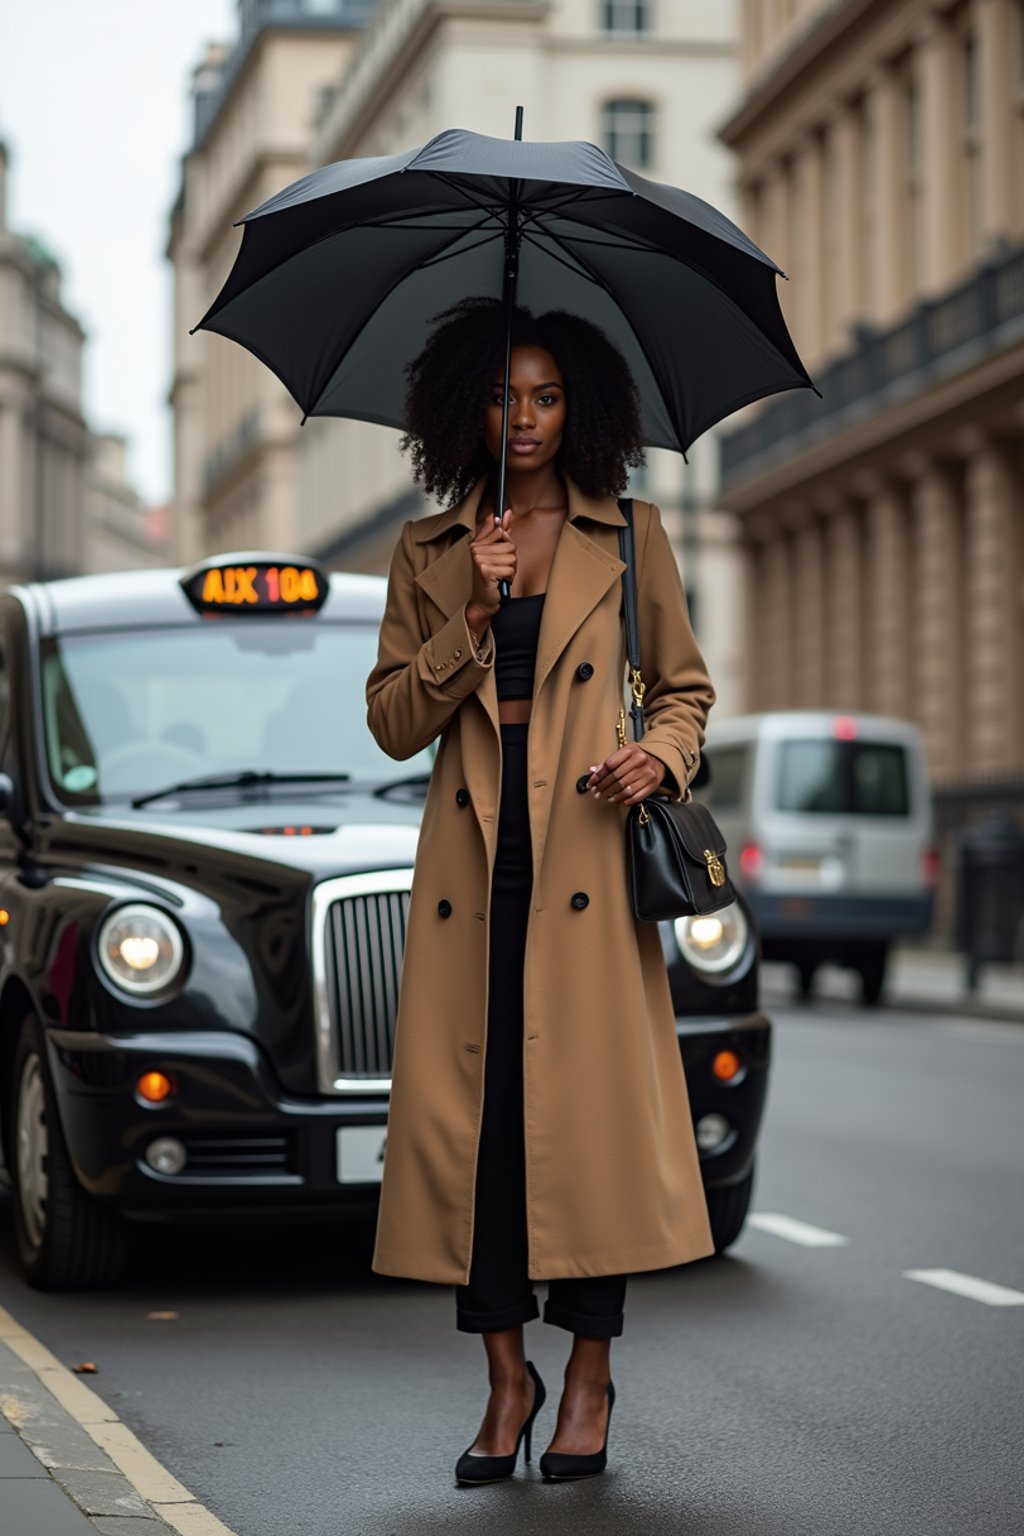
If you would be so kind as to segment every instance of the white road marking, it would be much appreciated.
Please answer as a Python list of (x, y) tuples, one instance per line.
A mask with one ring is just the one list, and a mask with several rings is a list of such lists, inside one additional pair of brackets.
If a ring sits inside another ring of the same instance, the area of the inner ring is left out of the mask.
[(781, 1214), (767, 1213), (756, 1213), (748, 1216), (747, 1224), (789, 1241), (808, 1247), (842, 1246), (850, 1242), (847, 1237)]
[(904, 1277), (993, 1306), (1024, 1306), (1024, 1293), (969, 1275), (948, 1269), (905, 1270)]

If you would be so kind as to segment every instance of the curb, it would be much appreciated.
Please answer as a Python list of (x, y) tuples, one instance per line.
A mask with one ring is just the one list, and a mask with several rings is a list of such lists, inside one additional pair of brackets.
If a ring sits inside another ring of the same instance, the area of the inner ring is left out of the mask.
[[(144, 1446), (102, 1399), (59, 1361), (5, 1309), (0, 1306), (0, 1414), (49, 1475), (45, 1478), (19, 1471), (14, 1474), (21, 1494), (33, 1499), (33, 1489), (45, 1489), (52, 1478), (102, 1536), (236, 1536), (196, 1498)], [(39, 1492), (39, 1512), (53, 1508)], [(39, 1532), (62, 1529), (48, 1520)]]

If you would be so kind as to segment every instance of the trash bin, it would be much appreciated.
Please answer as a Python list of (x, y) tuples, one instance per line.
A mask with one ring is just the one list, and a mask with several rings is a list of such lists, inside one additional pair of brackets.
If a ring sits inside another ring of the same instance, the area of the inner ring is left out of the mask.
[(957, 920), (958, 946), (966, 957), (968, 991), (976, 990), (982, 963), (994, 961), (1013, 961), (1023, 958), (1020, 947), (1024, 936), (1024, 828), (1002, 811), (964, 830), (960, 838)]

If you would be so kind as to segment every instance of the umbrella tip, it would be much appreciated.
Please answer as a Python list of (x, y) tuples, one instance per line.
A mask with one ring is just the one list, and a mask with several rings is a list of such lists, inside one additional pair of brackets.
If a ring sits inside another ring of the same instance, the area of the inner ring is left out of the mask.
[(300, 427), (304, 427), (309, 417), (307, 412), (304, 412), (300, 423)]

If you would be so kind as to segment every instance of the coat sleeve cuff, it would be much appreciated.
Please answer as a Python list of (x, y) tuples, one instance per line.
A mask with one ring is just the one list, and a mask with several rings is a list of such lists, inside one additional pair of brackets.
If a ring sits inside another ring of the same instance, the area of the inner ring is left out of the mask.
[(656, 728), (645, 733), (640, 744), (645, 750), (665, 764), (668, 773), (675, 782), (675, 789), (667, 777), (664, 786), (671, 793), (673, 798), (685, 800), (690, 798), (689, 784), (696, 773), (699, 763), (699, 751), (688, 745), (681, 748), (677, 743), (659, 735)]
[(493, 666), (494, 654), (493, 638), (489, 631), (478, 649), (474, 644), (466, 619), (465, 605), (421, 647), (418, 660), (419, 674), (423, 680), (443, 689), (449, 696), (461, 699), (474, 692)]

